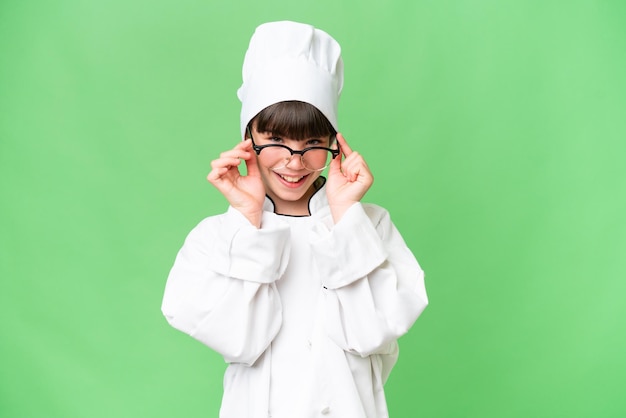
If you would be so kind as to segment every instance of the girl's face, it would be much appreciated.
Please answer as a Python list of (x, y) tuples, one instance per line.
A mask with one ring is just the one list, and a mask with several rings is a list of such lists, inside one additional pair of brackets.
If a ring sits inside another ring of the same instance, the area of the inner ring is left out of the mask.
[[(285, 159), (277, 156), (277, 152), (289, 152), (282, 148), (263, 148), (257, 157), (258, 167), (268, 196), (273, 200), (276, 213), (295, 216), (308, 215), (308, 201), (315, 191), (314, 182), (320, 175), (322, 171), (314, 171), (309, 167), (305, 166), (299, 154), (295, 154), (285, 165)], [(312, 138), (301, 140), (295, 140), (274, 135), (270, 132), (258, 132), (254, 123), (251, 132), (255, 145), (260, 146), (272, 144), (284, 145), (297, 152), (308, 147), (330, 147), (330, 137)], [(326, 163), (326, 154), (322, 153), (321, 158), (325, 160), (319, 163), (314, 152), (306, 152), (304, 161), (308, 161), (310, 166), (317, 164), (321, 167)]]

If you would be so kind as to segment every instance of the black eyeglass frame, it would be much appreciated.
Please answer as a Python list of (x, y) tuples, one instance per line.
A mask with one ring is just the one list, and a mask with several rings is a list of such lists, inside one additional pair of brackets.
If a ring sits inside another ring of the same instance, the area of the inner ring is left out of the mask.
[[(252, 142), (252, 147), (257, 155), (260, 155), (261, 151), (266, 148), (279, 147), (283, 148), (289, 151), (291, 155), (288, 165), (294, 154), (300, 155), (301, 160), (305, 153), (310, 150), (315, 150), (319, 149), (327, 151), (331, 153), (333, 159), (337, 157), (340, 152), (340, 147), (337, 142), (337, 149), (333, 149), (326, 147), (322, 147), (316, 146), (304, 148), (303, 150), (294, 150), (287, 146), (283, 144), (276, 144), (256, 145), (252, 135), (250, 126), (248, 124), (247, 131), (249, 136)], [(324, 167), (313, 171), (320, 171), (324, 170), (327, 166)]]

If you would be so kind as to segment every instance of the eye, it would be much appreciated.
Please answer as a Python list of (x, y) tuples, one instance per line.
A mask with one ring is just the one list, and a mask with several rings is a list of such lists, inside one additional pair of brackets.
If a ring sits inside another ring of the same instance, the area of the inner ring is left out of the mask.
[(326, 145), (319, 139), (315, 138), (307, 141), (307, 145), (310, 146), (319, 146)]
[(275, 136), (273, 136), (269, 138), (269, 141), (276, 143), (281, 143), (283, 142), (282, 138)]

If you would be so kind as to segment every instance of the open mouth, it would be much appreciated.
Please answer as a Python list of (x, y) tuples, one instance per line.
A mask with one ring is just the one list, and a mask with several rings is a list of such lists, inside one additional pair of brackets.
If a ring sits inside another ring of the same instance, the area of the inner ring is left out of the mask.
[(282, 181), (293, 185), (295, 185), (300, 184), (307, 176), (308, 178), (308, 174), (303, 176), (290, 176), (277, 173), (276, 173), (280, 179), (284, 180)]

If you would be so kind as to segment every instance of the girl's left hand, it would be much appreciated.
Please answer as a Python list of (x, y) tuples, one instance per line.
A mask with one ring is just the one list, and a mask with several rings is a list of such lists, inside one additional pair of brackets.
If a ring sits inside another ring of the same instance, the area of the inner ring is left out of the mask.
[[(332, 161), (329, 167), (328, 178), (326, 186), (326, 191), (332, 216), (336, 224), (339, 221), (347, 209), (355, 203), (360, 201), (372, 184), (374, 179), (365, 161), (361, 155), (350, 148), (342, 134), (338, 133), (337, 140), (341, 151), (337, 157)], [(342, 162), (342, 153), (346, 157)]]

